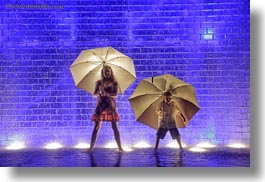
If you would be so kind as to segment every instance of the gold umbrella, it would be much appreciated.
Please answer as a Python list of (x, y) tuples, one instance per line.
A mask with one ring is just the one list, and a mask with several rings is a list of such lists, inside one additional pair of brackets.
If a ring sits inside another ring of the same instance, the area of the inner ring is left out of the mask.
[(104, 48), (99, 48), (87, 50), (83, 50), (75, 60), (70, 67), (71, 72), (76, 86), (92, 94), (93, 94), (95, 87), (96, 81), (101, 79), (101, 70), (105, 64), (111, 67), (114, 75), (117, 81), (119, 86), (118, 90), (118, 94), (122, 93), (135, 81), (136, 77), (135, 71), (134, 64), (132, 59), (111, 47), (102, 47)]
[(191, 119), (199, 109), (198, 103), (196, 97), (195, 91), (193, 86), (169, 74), (159, 76), (151, 77), (141, 80), (139, 84), (129, 99), (129, 101), (135, 114), (136, 120), (142, 123), (155, 129), (158, 129), (159, 125), (158, 121), (158, 117), (156, 114), (155, 110), (158, 105), (162, 100), (165, 92), (169, 91), (173, 94), (173, 98), (177, 104), (178, 107), (185, 119), (185, 122), (175, 118), (176, 124), (178, 128), (182, 128), (187, 126)]

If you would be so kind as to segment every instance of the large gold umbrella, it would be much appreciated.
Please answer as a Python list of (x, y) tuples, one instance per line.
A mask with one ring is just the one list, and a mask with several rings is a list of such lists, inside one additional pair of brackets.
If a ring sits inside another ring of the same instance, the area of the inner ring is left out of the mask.
[(117, 81), (119, 86), (118, 90), (118, 94), (122, 93), (135, 81), (136, 77), (134, 65), (133, 60), (127, 56), (111, 47), (102, 47), (104, 48), (99, 48), (87, 50), (83, 50), (75, 60), (70, 67), (71, 72), (76, 86), (92, 94), (93, 94), (95, 87), (96, 81), (101, 79), (101, 70), (105, 64), (111, 67), (114, 75)]
[(140, 82), (133, 93), (129, 99), (129, 101), (135, 114), (136, 120), (142, 123), (155, 129), (158, 129), (159, 125), (158, 121), (158, 117), (156, 114), (155, 110), (158, 105), (162, 100), (165, 92), (169, 91), (173, 94), (173, 98), (177, 104), (178, 107), (185, 119), (185, 122), (178, 120), (180, 119), (175, 118), (176, 124), (178, 128), (182, 128), (187, 126), (191, 119), (199, 109), (198, 103), (196, 97), (195, 91), (193, 86), (169, 74), (159, 76), (146, 78), (140, 81)]

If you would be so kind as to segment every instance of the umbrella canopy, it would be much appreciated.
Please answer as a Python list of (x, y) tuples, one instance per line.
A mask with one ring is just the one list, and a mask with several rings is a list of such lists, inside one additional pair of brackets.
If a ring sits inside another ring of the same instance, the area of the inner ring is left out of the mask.
[(159, 125), (158, 121), (158, 117), (156, 114), (155, 110), (158, 105), (163, 99), (163, 94), (168, 91), (169, 91), (173, 94), (173, 98), (186, 120), (185, 122), (178, 120), (175, 117), (177, 127), (180, 128), (186, 127), (191, 119), (199, 109), (198, 103), (196, 97), (195, 91), (193, 86), (169, 74), (159, 76), (142, 79), (129, 99), (129, 101), (135, 114), (136, 120), (142, 123), (155, 129), (158, 129)]
[(75, 60), (70, 67), (71, 72), (76, 86), (92, 94), (93, 94), (95, 87), (96, 81), (101, 79), (101, 70), (105, 64), (111, 67), (114, 75), (117, 81), (119, 86), (118, 90), (118, 94), (122, 93), (135, 81), (136, 77), (135, 71), (134, 64), (132, 59), (111, 47), (102, 47), (104, 48), (99, 48), (87, 50), (83, 50)]

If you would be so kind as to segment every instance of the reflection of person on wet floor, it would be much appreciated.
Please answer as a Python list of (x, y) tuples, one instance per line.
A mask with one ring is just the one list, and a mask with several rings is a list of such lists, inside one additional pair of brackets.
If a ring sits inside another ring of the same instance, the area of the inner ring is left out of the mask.
[(171, 92), (165, 92), (163, 96), (163, 101), (160, 102), (156, 109), (156, 113), (158, 116), (159, 124), (159, 128), (156, 134), (157, 137), (155, 146), (155, 150), (157, 150), (159, 143), (160, 139), (164, 139), (165, 135), (166, 135), (167, 131), (171, 131), (170, 132), (172, 139), (176, 139), (178, 143), (180, 149), (182, 150), (181, 137), (177, 127), (175, 121), (174, 117), (176, 117), (174, 113), (178, 113), (176, 114), (183, 118), (184, 122), (186, 120), (178, 108), (176, 102), (173, 101)]
[[(99, 167), (96, 161), (99, 160), (99, 163), (101, 159), (102, 161), (102, 157), (101, 156), (96, 156), (96, 158), (94, 157), (94, 153), (92, 152), (88, 153), (90, 154), (90, 159), (91, 165), (89, 166), (94, 167)], [(122, 155), (124, 153), (118, 152), (117, 160), (115, 164), (113, 164), (113, 167), (120, 167), (120, 166)], [(105, 163), (110, 164), (111, 164), (112, 161), (108, 161)], [(114, 159), (116, 156), (114, 158), (114, 155), (112, 159)], [(100, 153), (98, 154), (100, 155)]]
[[(156, 167), (164, 167), (163, 164), (163, 162), (165, 162), (163, 159), (161, 162), (160, 158), (162, 159), (164, 158), (164, 154), (159, 154), (159, 152), (154, 152), (156, 161)], [(179, 150), (178, 155), (176, 159), (176, 161), (172, 161), (170, 162), (175, 162), (177, 163), (173, 166), (177, 167), (181, 167), (183, 166), (182, 161), (183, 150)]]
[(96, 95), (98, 99), (97, 105), (95, 110), (95, 114), (92, 117), (92, 119), (95, 123), (94, 129), (92, 133), (92, 136), (89, 151), (93, 151), (94, 146), (100, 129), (102, 124), (102, 121), (107, 121), (111, 122), (111, 126), (114, 132), (114, 136), (119, 149), (119, 151), (123, 151), (121, 144), (120, 136), (117, 124), (119, 120), (119, 117), (116, 110), (116, 98), (118, 90), (118, 84), (114, 77), (113, 72), (110, 66), (104, 66), (101, 71), (101, 73), (102, 79), (97, 81), (96, 84), (95, 88), (94, 95)]

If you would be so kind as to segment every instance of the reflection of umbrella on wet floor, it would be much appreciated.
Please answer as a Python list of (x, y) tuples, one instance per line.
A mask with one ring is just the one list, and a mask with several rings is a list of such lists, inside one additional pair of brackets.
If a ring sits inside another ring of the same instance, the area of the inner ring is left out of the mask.
[(169, 91), (173, 94), (173, 98), (176, 102), (178, 107), (182, 113), (185, 118), (185, 122), (180, 120), (176, 119), (176, 123), (178, 128), (186, 127), (191, 119), (199, 109), (198, 103), (196, 97), (195, 91), (193, 86), (169, 74), (165, 74), (160, 76), (152, 77), (141, 80), (134, 92), (129, 99), (129, 101), (132, 107), (137, 121), (142, 123), (155, 129), (158, 129), (158, 121), (157, 117), (155, 110), (159, 103), (162, 101), (163, 95), (165, 92)]
[(93, 94), (95, 87), (96, 81), (101, 79), (101, 70), (105, 64), (111, 67), (114, 75), (117, 81), (119, 86), (118, 91), (119, 94), (122, 93), (135, 81), (136, 77), (135, 71), (134, 64), (132, 59), (111, 47), (102, 47), (104, 48), (99, 48), (87, 50), (83, 50), (76, 59), (70, 67), (71, 72), (76, 86), (92, 94)]

